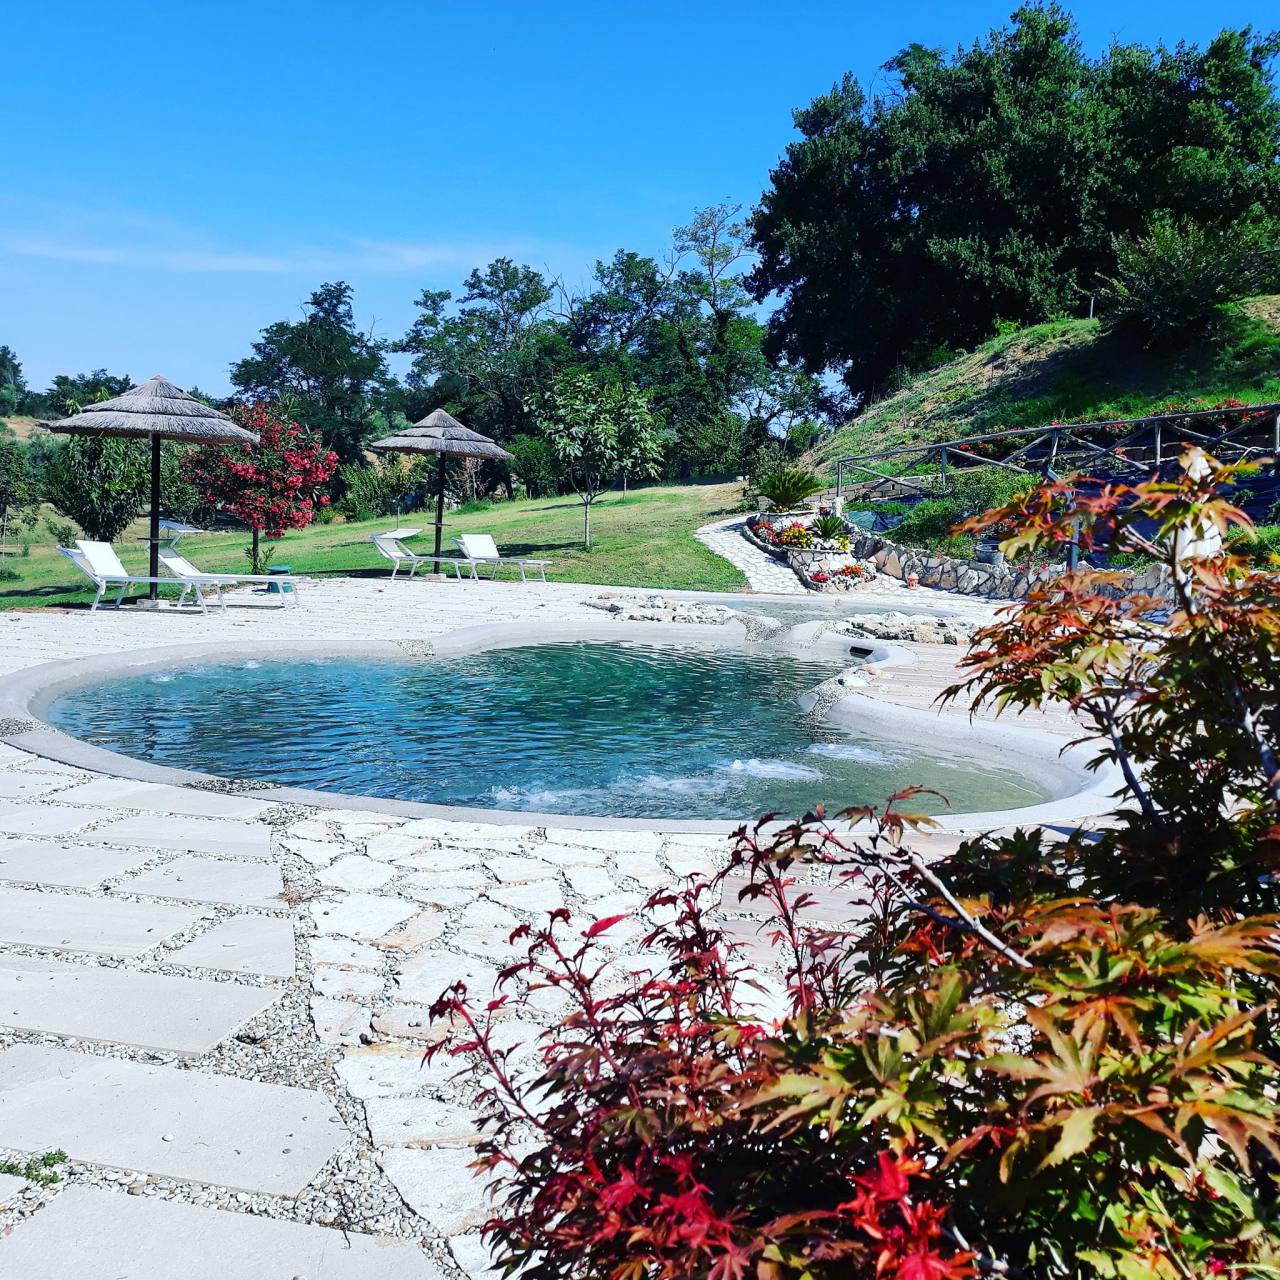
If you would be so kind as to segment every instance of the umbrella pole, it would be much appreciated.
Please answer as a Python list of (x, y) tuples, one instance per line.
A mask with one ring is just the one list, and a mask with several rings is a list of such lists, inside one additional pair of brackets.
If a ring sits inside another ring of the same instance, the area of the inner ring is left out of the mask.
[(158, 578), (159, 559), (161, 464), (161, 439), (153, 434), (151, 438), (151, 470), (150, 483), (151, 493), (149, 543), (149, 575), (153, 580), (149, 586), (149, 598), (153, 601), (158, 601), (158, 584), (153, 579)]
[(433, 567), (436, 574), (440, 573), (440, 560), (442, 544), (442, 535), (445, 489), (446, 456), (441, 452), (438, 456), (437, 473), (437, 485), (434, 554), (436, 558)]

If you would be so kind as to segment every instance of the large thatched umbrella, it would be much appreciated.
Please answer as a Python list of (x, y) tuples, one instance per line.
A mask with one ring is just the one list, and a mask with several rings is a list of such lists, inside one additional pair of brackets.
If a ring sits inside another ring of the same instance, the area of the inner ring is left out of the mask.
[(486, 458), (510, 460), (512, 456), (489, 438), (465, 427), (443, 409), (436, 409), (417, 423), (395, 435), (372, 443), (369, 448), (387, 451), (430, 453), (438, 455), (434, 554), (437, 559), (434, 567), (438, 573), (442, 542), (446, 463), (449, 457)]
[[(195, 444), (257, 443), (257, 436), (232, 422), (225, 414), (197, 400), (161, 376), (157, 376), (118, 397), (95, 404), (67, 418), (42, 424), (55, 433), (140, 438), (151, 439), (150, 520), (150, 577), (159, 577), (161, 441), (166, 439)], [(159, 592), (153, 581), (148, 595), (154, 600)]]

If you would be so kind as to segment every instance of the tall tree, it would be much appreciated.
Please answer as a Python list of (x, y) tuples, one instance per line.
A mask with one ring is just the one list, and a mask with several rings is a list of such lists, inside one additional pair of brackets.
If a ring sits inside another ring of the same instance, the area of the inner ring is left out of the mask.
[(14, 351), (6, 345), (0, 345), (0, 416), (16, 414), (20, 409), (27, 390), (21, 366)]
[(1280, 115), (1269, 70), (1280, 41), (1248, 31), (1225, 32), (1205, 49), (1115, 46), (1097, 61), (1085, 56), (1069, 14), (1055, 5), (1018, 9), (1009, 25), (951, 56), (913, 44), (887, 64), (891, 89), (872, 98), (849, 76), (794, 116), (801, 138), (790, 145), (750, 221), (759, 261), (748, 282), (757, 300), (782, 299), (770, 319), (770, 349), (814, 371), (838, 369), (853, 392), (876, 391), (899, 367), (918, 367), (941, 349), (969, 346), (992, 334), (997, 318), (1027, 322), (1080, 311), (1097, 277), (1113, 272), (1114, 237), (1136, 233), (1154, 216), (1171, 214), (1205, 222), (1276, 221), (1280, 216)]
[(451, 292), (424, 290), (415, 304), (421, 312), (408, 332), (392, 348), (414, 357), (407, 381), (410, 389), (423, 396), (424, 408), (446, 407), (476, 429), (502, 441), (533, 429), (529, 402), (538, 391), (548, 385), (570, 352), (551, 311), (552, 289), (540, 272), (504, 257), (468, 274), (456, 308), (450, 310)]
[(245, 402), (279, 402), (283, 412), (319, 434), (326, 446), (345, 463), (359, 459), (371, 428), (371, 420), (389, 378), (385, 358), (385, 342), (356, 329), (352, 304), (353, 289), (344, 282), (322, 284), (305, 302), (301, 321), (280, 321), (266, 327), (252, 347), (252, 355), (231, 365), (231, 381)]

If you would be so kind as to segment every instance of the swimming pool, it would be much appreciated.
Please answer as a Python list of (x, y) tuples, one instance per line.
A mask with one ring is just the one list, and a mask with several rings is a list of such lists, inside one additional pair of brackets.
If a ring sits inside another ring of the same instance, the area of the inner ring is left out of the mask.
[(907, 783), (918, 782), (942, 790), (957, 811), (1003, 809), (1039, 803), (1049, 795), (1044, 787), (1003, 763), (896, 745), (890, 738), (808, 722), (796, 699), (849, 664), (849, 657), (816, 659), (769, 650), (585, 641), (524, 646), (412, 661), (359, 658), (270, 658), (163, 668), (75, 688), (54, 700), (47, 717), (58, 728), (95, 745), (153, 762), (234, 778), (252, 778), (324, 791), (504, 810), (646, 818), (746, 819), (771, 810), (794, 816), (821, 802), (830, 809), (878, 801)]

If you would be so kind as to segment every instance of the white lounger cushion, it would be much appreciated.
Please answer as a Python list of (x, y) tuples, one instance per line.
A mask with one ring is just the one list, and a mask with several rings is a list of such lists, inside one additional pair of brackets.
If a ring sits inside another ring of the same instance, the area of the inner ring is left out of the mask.
[(125, 579), (133, 576), (124, 567), (112, 545), (108, 543), (88, 540), (77, 540), (77, 546), (86, 561), (93, 576), (100, 578), (110, 578)]
[(491, 535), (485, 534), (465, 534), (457, 537), (456, 541), (465, 556), (472, 559), (485, 560), (498, 560), (502, 558)]

